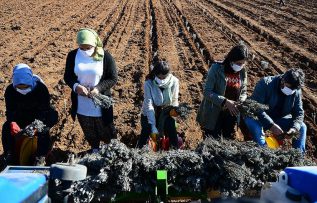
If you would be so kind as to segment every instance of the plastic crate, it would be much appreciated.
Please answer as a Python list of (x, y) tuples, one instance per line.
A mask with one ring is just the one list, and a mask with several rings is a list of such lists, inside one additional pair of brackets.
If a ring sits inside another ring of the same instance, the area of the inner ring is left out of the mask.
[(317, 166), (307, 166), (303, 167), (287, 167), (284, 171), (287, 173), (288, 177), (288, 185), (297, 190), (303, 194), (308, 198), (310, 202), (317, 202)]
[(12, 166), (8, 166), (0, 175), (0, 202), (12, 203), (23, 202), (48, 202), (48, 183), (47, 178), (48, 176), (44, 174), (48, 171), (48, 167), (30, 167), (18, 166), (20, 167)]

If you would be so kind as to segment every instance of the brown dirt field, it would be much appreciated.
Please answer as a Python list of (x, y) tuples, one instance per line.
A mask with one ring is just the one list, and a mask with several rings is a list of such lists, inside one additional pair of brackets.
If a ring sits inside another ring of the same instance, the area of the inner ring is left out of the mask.
[[(49, 0), (45, 1), (34, 0), (23, 2), (15, 0), (9, 1), (0, 0), (0, 82), (0, 119), (1, 125), (5, 120), (4, 90), (11, 82), (12, 67), (19, 63), (28, 63), (36, 74), (40, 75), (47, 85), (52, 96), (52, 103), (60, 113), (60, 121), (51, 133), (54, 138), (54, 151), (62, 157), (69, 152), (82, 152), (89, 148), (77, 121), (73, 122), (69, 114), (70, 102), (70, 89), (62, 81), (67, 53), (76, 47), (75, 41), (77, 30), (82, 27), (94, 28), (100, 35), (106, 47), (115, 58), (119, 73), (119, 81), (113, 90), (115, 102), (115, 122), (120, 139), (130, 147), (134, 147), (140, 131), (140, 112), (143, 96), (143, 84), (153, 57), (157, 55), (168, 60), (173, 68), (173, 72), (180, 80), (180, 102), (190, 103), (195, 109), (185, 121), (180, 121), (179, 133), (185, 137), (187, 147), (193, 148), (200, 142), (202, 133), (195, 120), (196, 112), (201, 101), (204, 81), (211, 59), (221, 60), (232, 46), (243, 40), (251, 47), (254, 58), (248, 65), (249, 71), (249, 94), (256, 83), (263, 76), (281, 73), (291, 67), (301, 67), (307, 75), (307, 82), (303, 92), (304, 107), (306, 112), (305, 121), (308, 126), (308, 138), (307, 142), (308, 156), (317, 158), (317, 126), (313, 116), (316, 112), (317, 100), (317, 82), (316, 78), (317, 66), (317, 2), (312, 0), (289, 0), (286, 6), (280, 7), (276, 1), (246, 0), (148, 0), (74, 1)], [(270, 62), (270, 69), (262, 70), (260, 63), (263, 60)], [(3, 147), (0, 146), (0, 155)]]

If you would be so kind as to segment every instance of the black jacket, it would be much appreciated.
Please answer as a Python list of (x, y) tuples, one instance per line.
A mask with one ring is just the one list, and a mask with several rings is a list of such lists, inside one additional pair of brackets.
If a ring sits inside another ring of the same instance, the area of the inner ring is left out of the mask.
[(15, 90), (12, 84), (7, 87), (5, 93), (6, 112), (7, 122), (17, 122), (21, 128), (23, 128), (30, 124), (36, 119), (40, 120), (49, 127), (51, 127), (56, 124), (58, 119), (58, 115), (56, 111), (50, 106), (50, 96), (47, 88), (42, 82), (38, 81), (34, 89), (29, 93), (25, 95), (21, 94)]
[[(100, 80), (100, 81), (96, 87), (99, 91), (100, 93), (104, 95), (111, 96), (111, 92), (110, 89), (116, 84), (118, 79), (118, 75), (115, 62), (113, 58), (109, 52), (105, 50), (105, 52), (103, 64), (103, 74)], [(66, 66), (64, 75), (64, 79), (67, 85), (72, 89), (71, 98), (72, 103), (71, 112), (72, 117), (75, 121), (76, 113), (77, 115), (78, 100), (77, 93), (73, 92), (73, 87), (75, 83), (78, 83), (78, 79), (74, 71), (75, 61), (75, 59), (78, 49), (75, 49), (68, 53), (68, 55), (66, 61)], [(113, 120), (113, 108), (111, 107), (108, 109), (102, 109), (102, 116), (106, 124), (111, 123)]]

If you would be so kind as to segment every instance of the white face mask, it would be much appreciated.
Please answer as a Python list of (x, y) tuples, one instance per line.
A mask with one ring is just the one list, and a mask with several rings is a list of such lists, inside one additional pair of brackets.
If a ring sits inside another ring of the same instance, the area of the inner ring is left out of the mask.
[(92, 56), (95, 50), (95, 47), (93, 47), (90, 49), (85, 51), (80, 49), (80, 50), (85, 56), (90, 57)]
[(285, 87), (280, 90), (284, 93), (284, 94), (288, 96), (294, 94), (295, 92), (295, 90), (293, 90), (285, 86), (283, 86)]
[(30, 87), (26, 89), (22, 89), (16, 88), (16, 91), (24, 95), (29, 94), (27, 93), (31, 92), (32, 89)]
[(242, 66), (232, 63), (231, 66), (234, 71), (237, 72), (241, 71), (244, 66), (245, 65), (240, 65)]
[(157, 77), (155, 77), (155, 80), (159, 86), (161, 86), (165, 85), (168, 81), (169, 77), (168, 79), (168, 75), (166, 78), (162, 80)]

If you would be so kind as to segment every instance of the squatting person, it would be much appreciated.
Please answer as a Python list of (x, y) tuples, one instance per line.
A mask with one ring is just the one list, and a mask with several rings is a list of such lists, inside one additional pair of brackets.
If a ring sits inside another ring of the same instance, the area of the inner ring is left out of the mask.
[(270, 76), (262, 78), (256, 85), (253, 93), (251, 99), (255, 100), (261, 104), (265, 104), (269, 106), (269, 110), (260, 112), (258, 116), (259, 120), (255, 120), (251, 118), (245, 118), (244, 120), (255, 141), (261, 146), (266, 146), (264, 131), (269, 130), (280, 139), (287, 138), (291, 138), (290, 134), (297, 134), (297, 136), (293, 143), (293, 147), (298, 148), (303, 152), (305, 151), (306, 134), (307, 128), (304, 122), (304, 114), (301, 89), (304, 86), (305, 76), (304, 72), (300, 69), (293, 68), (286, 71), (283, 75)]
[[(2, 132), (2, 142), (5, 156), (8, 164), (12, 164), (14, 162), (13, 157), (18, 158), (19, 154), (15, 154), (18, 146), (13, 133), (14, 129), (11, 129), (14, 127), (13, 122), (21, 129), (23, 129), (32, 123), (36, 119), (41, 121), (49, 128), (53, 127), (58, 122), (58, 113), (50, 106), (50, 95), (46, 86), (40, 77), (36, 75), (34, 75), (30, 67), (25, 64), (19, 64), (14, 67), (12, 78), (13, 82), (6, 88), (4, 98), (5, 96), (6, 112), (6, 121), (3, 125)], [(37, 151), (35, 156), (40, 157), (46, 156), (50, 149), (50, 139), (49, 132), (47, 131), (44, 133), (38, 133)]]
[(171, 106), (176, 107), (179, 105), (179, 80), (171, 73), (171, 69), (169, 65), (166, 61), (162, 60), (157, 60), (154, 64), (153, 68), (147, 77), (144, 86), (144, 99), (142, 108), (141, 121), (142, 130), (141, 131), (141, 135), (138, 143), (139, 147), (143, 147), (151, 134), (160, 134), (169, 137), (170, 143), (172, 148), (178, 148), (178, 142), (175, 119), (170, 115), (169, 110)]

